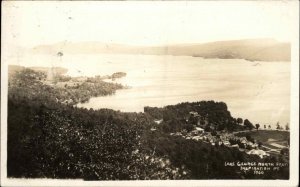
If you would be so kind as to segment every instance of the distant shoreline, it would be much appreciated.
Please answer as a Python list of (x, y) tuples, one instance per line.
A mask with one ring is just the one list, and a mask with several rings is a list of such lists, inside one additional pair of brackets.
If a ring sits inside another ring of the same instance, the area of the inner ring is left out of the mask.
[(20, 54), (48, 54), (57, 55), (58, 53), (67, 54), (122, 54), (145, 55), (162, 55), (185, 56), (201, 57), (208, 59), (218, 58), (219, 59), (242, 59), (252, 61), (265, 61), (269, 62), (274, 61), (282, 61), (287, 62), (291, 61), (291, 44), (286, 42), (281, 42), (271, 39), (246, 39), (244, 40), (237, 40), (219, 41), (206, 43), (192, 44), (184, 44), (161, 46), (136, 46), (120, 44), (107, 43), (103, 43), (95, 41), (85, 42), (62, 42), (51, 44), (39, 45), (32, 48), (22, 49), (18, 49), (23, 52)]

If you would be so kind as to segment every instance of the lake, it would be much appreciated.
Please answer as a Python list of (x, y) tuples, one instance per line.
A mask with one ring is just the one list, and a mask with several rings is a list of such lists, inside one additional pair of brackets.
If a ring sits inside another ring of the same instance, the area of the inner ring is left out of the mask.
[(290, 62), (253, 62), (237, 59), (205, 59), (197, 57), (183, 56), (130, 55), (116, 55), (106, 54), (104, 55), (65, 55), (61, 58), (54, 56), (50, 57), (45, 55), (27, 56), (15, 58), (9, 58), (10, 64), (16, 64), (26, 66), (61, 66), (69, 69), (68, 74), (72, 76), (83, 76), (108, 75), (119, 71), (128, 73), (126, 77), (113, 81), (132, 87), (129, 89), (117, 90), (116, 95), (92, 98), (88, 103), (78, 104), (78, 107), (92, 108), (96, 109), (103, 108), (108, 108), (128, 112), (143, 112), (144, 106), (153, 106), (160, 107), (179, 103), (206, 100), (222, 101), (226, 103), (233, 117), (241, 117), (255, 123), (275, 125), (278, 120), (283, 126), (289, 121), (290, 107)]

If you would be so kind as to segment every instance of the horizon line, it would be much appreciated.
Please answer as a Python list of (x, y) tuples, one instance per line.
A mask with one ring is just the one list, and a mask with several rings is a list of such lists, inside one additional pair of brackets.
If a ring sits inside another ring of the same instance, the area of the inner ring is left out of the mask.
[(185, 45), (197, 45), (213, 43), (220, 42), (228, 42), (232, 41), (232, 42), (236, 41), (255, 40), (272, 40), (279, 43), (291, 43), (291, 41), (283, 40), (279, 40), (278, 38), (270, 37), (255, 37), (251, 38), (232, 39), (224, 40), (214, 40), (198, 42), (186, 42), (178, 43), (180, 42), (168, 43), (146, 44), (140, 43), (141, 44), (135, 43), (128, 43), (108, 41), (90, 40), (73, 41), (67, 40), (50, 43), (37, 44), (30, 47), (27, 47), (19, 45), (13, 45), (17, 47), (30, 48), (34, 48), (39, 46), (54, 45), (60, 44), (63, 43), (75, 43), (73, 44), (80, 43), (88, 43), (90, 42), (101, 43), (109, 45), (120, 45), (136, 47), (164, 47), (168, 46)]

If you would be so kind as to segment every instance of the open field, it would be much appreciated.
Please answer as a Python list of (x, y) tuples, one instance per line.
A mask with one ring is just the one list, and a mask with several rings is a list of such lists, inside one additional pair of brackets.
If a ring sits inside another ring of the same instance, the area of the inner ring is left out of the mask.
[(288, 146), (288, 144), (290, 137), (290, 132), (288, 131), (267, 130), (260, 130), (256, 131), (257, 130), (253, 131), (247, 132), (242, 132), (235, 135), (240, 136), (245, 136), (249, 135), (259, 142), (260, 142), (264, 145), (271, 148), (280, 149)]

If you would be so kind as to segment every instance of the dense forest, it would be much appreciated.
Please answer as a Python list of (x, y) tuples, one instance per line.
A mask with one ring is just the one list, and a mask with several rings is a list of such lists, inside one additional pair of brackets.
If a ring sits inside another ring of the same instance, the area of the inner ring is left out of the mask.
[[(204, 127), (209, 132), (225, 130), (231, 132), (240, 129), (254, 128), (252, 124), (245, 126), (240, 125), (240, 120), (233, 118), (227, 108), (226, 104), (222, 102), (206, 101), (191, 103), (182, 103), (177, 105), (160, 108), (145, 107), (145, 113), (124, 113), (107, 109), (95, 110), (91, 109), (77, 108), (74, 104), (84, 97), (89, 98), (96, 95), (103, 95), (112, 94), (121, 86), (96, 80), (95, 78), (74, 87), (65, 86), (61, 87), (44, 83), (45, 73), (25, 68), (17, 72), (9, 78), (8, 98), (8, 114), (7, 171), (8, 177), (45, 178), (80, 178), (86, 180), (114, 180), (179, 179), (254, 179), (262, 178), (269, 179), (288, 179), (289, 175), (288, 167), (283, 167), (277, 173), (267, 171), (264, 175), (255, 175), (250, 172), (242, 172), (238, 166), (232, 167), (225, 167), (224, 162), (236, 161), (247, 162), (251, 161), (270, 162), (289, 162), (282, 155), (268, 157), (262, 159), (254, 155), (249, 155), (236, 149), (223, 146), (214, 146), (205, 142), (190, 140), (179, 137), (171, 136), (170, 133), (184, 130), (189, 131), (194, 127), (191, 123)], [(199, 123), (192, 117), (187, 115), (192, 111), (197, 112), (200, 117)], [(67, 103), (63, 101), (73, 99), (73, 103)], [(160, 125), (154, 121), (162, 119)], [(190, 124), (186, 122), (188, 116)], [(155, 127), (155, 131), (151, 130)]]
[[(184, 128), (189, 131), (192, 127), (188, 125), (199, 123), (197, 124), (202, 127), (207, 131), (212, 131), (214, 130), (219, 131), (223, 130), (234, 131), (249, 129), (253, 129), (254, 127), (252, 123), (246, 124), (242, 126), (238, 119), (232, 117), (230, 113), (227, 108), (227, 106), (224, 102), (206, 101), (200, 101), (202, 102), (186, 103), (182, 103), (175, 105), (167, 106), (163, 108), (151, 107), (145, 107), (144, 111), (153, 117), (157, 119), (163, 119), (163, 125), (165, 132), (176, 132)], [(198, 117), (188, 116), (190, 111), (197, 113)], [(186, 122), (187, 117), (189, 118), (189, 123)], [(246, 118), (245, 121), (249, 121)]]

